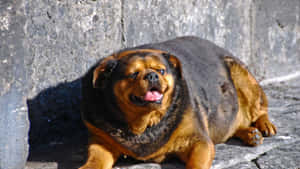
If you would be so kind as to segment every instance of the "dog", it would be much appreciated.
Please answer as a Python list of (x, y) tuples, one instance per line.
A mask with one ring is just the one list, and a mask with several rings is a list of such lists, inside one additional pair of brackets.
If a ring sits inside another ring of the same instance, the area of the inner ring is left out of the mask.
[(206, 40), (190, 36), (186, 36), (163, 42), (144, 45), (121, 50), (101, 60), (92, 67), (82, 79), (82, 118), (90, 134), (89, 138), (88, 155), (87, 162), (79, 169), (111, 169), (118, 158), (122, 155), (130, 156), (138, 160), (161, 163), (168, 155), (175, 155), (185, 163), (187, 169), (210, 169), (215, 155), (214, 144), (226, 142), (229, 138), (234, 137), (241, 139), (246, 145), (255, 146), (263, 143), (263, 136), (272, 136), (276, 134), (276, 127), (270, 122), (267, 110), (268, 106), (267, 97), (257, 81), (242, 62), (227, 51)]

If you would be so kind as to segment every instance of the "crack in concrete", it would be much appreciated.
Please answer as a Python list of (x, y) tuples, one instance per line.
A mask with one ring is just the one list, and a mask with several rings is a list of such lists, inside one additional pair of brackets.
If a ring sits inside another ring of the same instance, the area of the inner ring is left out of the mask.
[(258, 159), (262, 157), (263, 156), (267, 155), (266, 152), (262, 154), (261, 154), (254, 159), (250, 161), (253, 162), (255, 164), (258, 169), (261, 169), (261, 167), (258, 161)]
[(125, 31), (124, 16), (124, 2), (125, 4), (124, 0), (119, 1), (121, 2), (121, 20), (120, 18), (121, 26), (121, 35), (122, 33), (121, 42), (122, 48), (125, 48), (126, 46), (126, 40)]
[(266, 156), (268, 152), (277, 148), (288, 144), (292, 144), (300, 140), (300, 139), (296, 139), (290, 142), (288, 142), (281, 144), (278, 145), (260, 154), (250, 161), (253, 162), (255, 164), (258, 169), (262, 169), (258, 161), (261, 157)]
[(261, 169), (260, 164), (256, 161), (259, 159), (255, 159), (251, 161), (256, 165), (256, 167), (259, 169)]
[(241, 163), (246, 162), (253, 162), (256, 166), (258, 169), (262, 169), (259, 167), (261, 167), (259, 163), (258, 162), (259, 158), (263, 157), (263, 156), (267, 155), (268, 152), (277, 148), (288, 144), (292, 144), (300, 140), (300, 138), (293, 138), (295, 139), (290, 141), (278, 142), (277, 144), (270, 147), (262, 150), (258, 150), (257, 152), (246, 154), (245, 153), (244, 158), (238, 158), (236, 157), (231, 159), (232, 162), (228, 163), (227, 161), (222, 161), (213, 165), (212, 168), (215, 169), (229, 168)]

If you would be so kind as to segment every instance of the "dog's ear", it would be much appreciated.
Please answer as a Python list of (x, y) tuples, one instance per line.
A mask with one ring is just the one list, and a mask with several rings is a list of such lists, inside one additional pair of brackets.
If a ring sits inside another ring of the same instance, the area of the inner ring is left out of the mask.
[(106, 58), (102, 59), (96, 68), (95, 69), (93, 73), (93, 87), (96, 88), (104, 88), (107, 83), (108, 80), (110, 79), (111, 75), (117, 66), (118, 62), (113, 56), (110, 56)]
[(179, 59), (175, 56), (168, 53), (163, 53), (163, 55), (168, 61), (170, 65), (171, 66), (173, 67), (180, 78), (182, 77), (182, 67), (180, 62)]

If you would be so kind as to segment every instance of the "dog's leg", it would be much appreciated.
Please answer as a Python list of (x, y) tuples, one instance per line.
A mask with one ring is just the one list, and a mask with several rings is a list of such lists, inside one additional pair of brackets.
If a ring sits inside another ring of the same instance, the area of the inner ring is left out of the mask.
[(88, 159), (85, 165), (79, 168), (80, 169), (112, 169), (112, 167), (119, 155), (118, 153), (114, 153), (108, 150), (105, 146), (94, 143), (93, 143), (89, 145), (88, 152)]
[(252, 74), (248, 70), (247, 68), (242, 62), (235, 58), (231, 57), (224, 57), (224, 60), (230, 70), (230, 74), (237, 92), (239, 105), (239, 110), (236, 123), (236, 127), (237, 129), (234, 136), (239, 138), (243, 141), (248, 145), (255, 146), (263, 143), (263, 139), (262, 135), (267, 136), (271, 136), (276, 134), (276, 127), (269, 121), (268, 114), (268, 101), (266, 96), (263, 90)]
[(263, 113), (258, 118), (253, 124), (253, 127), (243, 128), (238, 129), (234, 135), (234, 137), (236, 137), (240, 139), (246, 144), (252, 146), (256, 146), (262, 144), (263, 140), (263, 136), (272, 136), (276, 134), (276, 127), (269, 121), (267, 113)]
[[(275, 135), (276, 133), (276, 127), (270, 122), (268, 118), (267, 107), (267, 100), (265, 95), (262, 89), (257, 85), (258, 86), (256, 90), (252, 90), (252, 92), (256, 92), (251, 96), (257, 96), (249, 100), (250, 97), (246, 97), (249, 96), (249, 91), (247, 96), (245, 93), (247, 93), (241, 90), (238, 90), (240, 105), (242, 105), (241, 102), (248, 103), (247, 106), (240, 107), (240, 111), (238, 116), (238, 120), (239, 118), (241, 122), (239, 129), (236, 132), (234, 136), (241, 139), (244, 143), (251, 146), (255, 146), (259, 145), (263, 143), (263, 136), (268, 136)], [(248, 123), (250, 124), (248, 125), (244, 125)], [(247, 112), (249, 113), (244, 113)]]
[(277, 132), (277, 130), (274, 124), (271, 123), (268, 116), (267, 109), (268, 105), (267, 104), (267, 98), (265, 94), (261, 88), (260, 93), (260, 112), (262, 112), (258, 115), (260, 115), (254, 123), (253, 123), (256, 128), (263, 134), (263, 136), (267, 137), (275, 135)]
[(192, 147), (190, 151), (186, 154), (187, 153), (181, 154), (179, 155), (181, 159), (185, 162), (186, 166), (187, 169), (208, 169), (211, 167), (213, 159), (215, 154), (214, 145), (210, 140), (210, 142), (206, 141), (197, 141)]

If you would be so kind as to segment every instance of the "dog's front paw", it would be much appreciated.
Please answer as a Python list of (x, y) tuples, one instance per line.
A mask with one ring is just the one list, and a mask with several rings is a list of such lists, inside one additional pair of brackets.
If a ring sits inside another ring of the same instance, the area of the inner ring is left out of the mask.
[(262, 144), (264, 139), (261, 133), (258, 129), (254, 128), (250, 128), (250, 130), (248, 134), (247, 134), (249, 137), (247, 141), (246, 140), (246, 144), (250, 145), (251, 146), (256, 146)]
[(236, 137), (240, 139), (247, 145), (252, 146), (256, 146), (262, 144), (264, 139), (261, 133), (257, 128), (253, 127), (251, 127), (247, 128), (238, 130), (235, 134), (235, 138)]
[(255, 127), (259, 129), (258, 130), (263, 134), (263, 136), (267, 137), (274, 136), (277, 132), (277, 130), (274, 124), (271, 123), (266, 115), (265, 115), (261, 117), (255, 122)]

